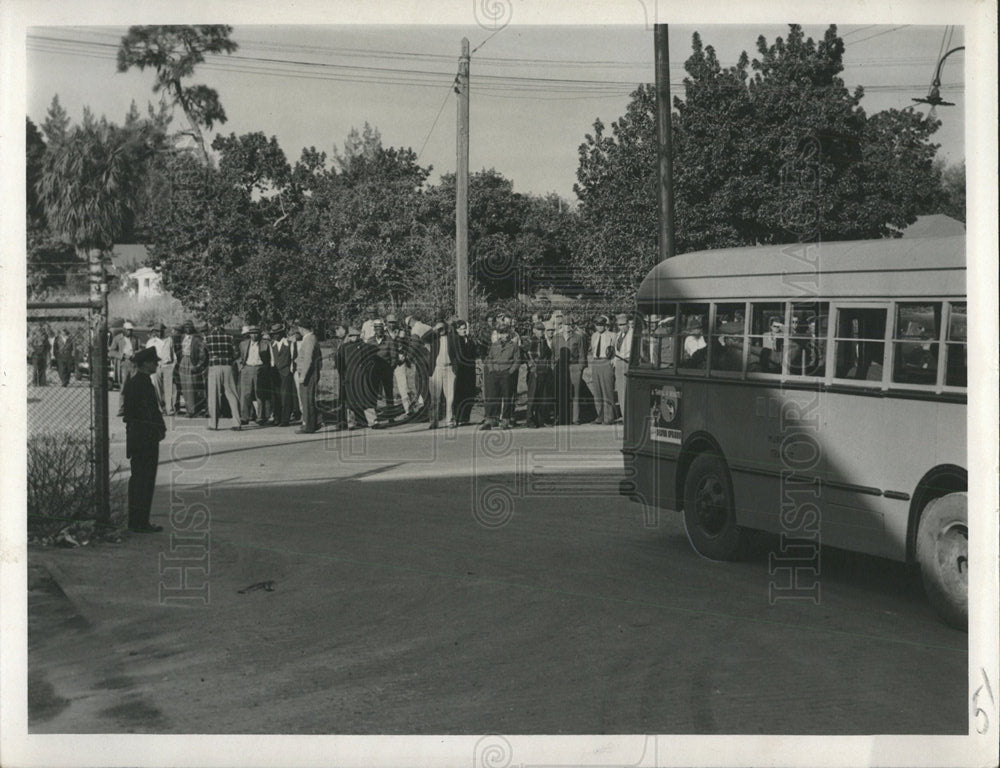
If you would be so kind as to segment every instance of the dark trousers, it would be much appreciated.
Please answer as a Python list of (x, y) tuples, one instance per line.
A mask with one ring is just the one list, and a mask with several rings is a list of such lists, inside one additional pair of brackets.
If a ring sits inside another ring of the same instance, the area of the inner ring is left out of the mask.
[(251, 401), (255, 405), (257, 421), (263, 422), (267, 420), (269, 416), (268, 410), (269, 394), (267, 387), (268, 367), (261, 365), (244, 365), (239, 374), (239, 387), (240, 417), (242, 421), (249, 421), (251, 417)]
[(150, 513), (158, 466), (159, 448), (159, 443), (153, 443), (138, 450), (131, 450), (130, 462), (131, 474), (128, 485), (128, 524), (130, 528), (142, 527), (148, 525), (150, 521)]
[(392, 366), (379, 359), (374, 365), (372, 373), (372, 386), (375, 392), (376, 400), (379, 396), (383, 397), (386, 407), (391, 407), (394, 403), (394, 395), (393, 370)]
[(37, 356), (32, 358), (32, 365), (33, 377), (32, 384), (43, 386), (47, 385), (46, 376), (46, 358), (43, 356)]
[(281, 425), (287, 425), (290, 421), (293, 405), (293, 391), (296, 385), (290, 368), (276, 370), (272, 369), (272, 407), (276, 421)]
[(304, 383), (298, 385), (298, 393), (300, 405), (302, 413), (302, 430), (308, 432), (314, 432), (318, 430), (319, 426), (319, 415), (316, 400), (317, 375), (311, 373), (309, 377)]
[(57, 359), (57, 370), (63, 387), (68, 386), (74, 366), (74, 361), (71, 359)]
[(511, 377), (508, 371), (496, 371), (484, 370), (486, 420), (494, 422), (498, 419), (509, 420), (512, 412)]
[(475, 367), (460, 367), (456, 375), (454, 417), (459, 424), (469, 422), (472, 408), (475, 402)]
[(554, 375), (550, 369), (538, 369), (530, 377), (528, 388), (528, 402), (527, 421), (542, 427), (551, 417), (553, 405), (554, 387)]

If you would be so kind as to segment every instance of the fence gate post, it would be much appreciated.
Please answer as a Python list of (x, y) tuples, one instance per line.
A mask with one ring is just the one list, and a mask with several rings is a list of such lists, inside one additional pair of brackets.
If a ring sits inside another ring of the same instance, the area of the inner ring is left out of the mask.
[(92, 368), (91, 375), (94, 421), (94, 443), (96, 518), (98, 523), (110, 523), (109, 400), (108, 353), (108, 286), (106, 281), (102, 253), (94, 248), (88, 253), (91, 303), (94, 322), (93, 345), (91, 352)]

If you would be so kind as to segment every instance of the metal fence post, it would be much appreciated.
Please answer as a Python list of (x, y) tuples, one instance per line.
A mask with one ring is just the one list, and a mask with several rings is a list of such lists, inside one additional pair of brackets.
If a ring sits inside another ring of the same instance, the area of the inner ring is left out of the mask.
[(110, 520), (110, 492), (108, 346), (107, 333), (109, 321), (108, 312), (108, 291), (102, 255), (99, 250), (93, 249), (88, 253), (90, 285), (90, 296), (94, 311), (99, 313), (94, 324), (95, 330), (93, 335), (91, 383), (93, 399), (94, 426), (95, 514), (97, 522), (107, 524)]

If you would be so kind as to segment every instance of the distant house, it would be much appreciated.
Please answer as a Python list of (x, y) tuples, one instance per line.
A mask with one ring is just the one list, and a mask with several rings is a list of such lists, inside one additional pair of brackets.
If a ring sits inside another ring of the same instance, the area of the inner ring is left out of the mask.
[(128, 275), (131, 284), (134, 284), (137, 298), (142, 300), (157, 296), (163, 295), (163, 292), (160, 279), (160, 275), (151, 267), (144, 266)]
[(133, 293), (140, 300), (160, 296), (164, 294), (159, 273), (154, 269), (145, 265), (148, 255), (146, 246), (139, 244), (116, 244), (113, 248), (111, 258), (111, 270), (118, 277), (122, 292)]

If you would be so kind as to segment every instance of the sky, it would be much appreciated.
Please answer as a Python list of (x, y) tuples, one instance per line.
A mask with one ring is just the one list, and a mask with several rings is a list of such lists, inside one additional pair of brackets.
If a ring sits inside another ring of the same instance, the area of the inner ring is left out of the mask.
[[(654, 81), (653, 34), (636, 12), (635, 23), (555, 26), (513, 24), (497, 28), (474, 24), (234, 25), (231, 38), (241, 46), (234, 56), (213, 56), (197, 69), (192, 81), (216, 88), (229, 120), (209, 134), (261, 132), (276, 138), (291, 163), (310, 145), (331, 155), (352, 129), (368, 123), (379, 130), (385, 146), (408, 147), (419, 153), (419, 164), (432, 166), (431, 182), (456, 169), (456, 96), (452, 88), (464, 36), (471, 47), (470, 170), (494, 168), (513, 181), (516, 192), (540, 194), (554, 192), (573, 202), (579, 147), (599, 117), (608, 126), (622, 114), (637, 83)], [(27, 115), (39, 124), (55, 94), (75, 122), (85, 108), (120, 123), (133, 100), (142, 108), (155, 100), (152, 71), (116, 73), (115, 53), (126, 26), (45, 25), (28, 29), (26, 67)], [(867, 90), (862, 105), (869, 114), (888, 108), (910, 107), (914, 97), (925, 97), (940, 53), (965, 43), (962, 26), (843, 24), (837, 27), (846, 44), (844, 80), (849, 89), (860, 84)], [(705, 45), (713, 45), (723, 66), (733, 65), (745, 49), (753, 59), (760, 34), (769, 42), (788, 33), (787, 24), (670, 24), (670, 76), (673, 94), (682, 96), (683, 62), (690, 53), (692, 32), (699, 31)], [(956, 106), (936, 108), (942, 125), (934, 139), (949, 165), (965, 158), (965, 58), (961, 50), (948, 58), (942, 75), (942, 96)], [(821, 39), (828, 23), (804, 24), (806, 35)], [(183, 115), (176, 115), (174, 126), (183, 126)]]

